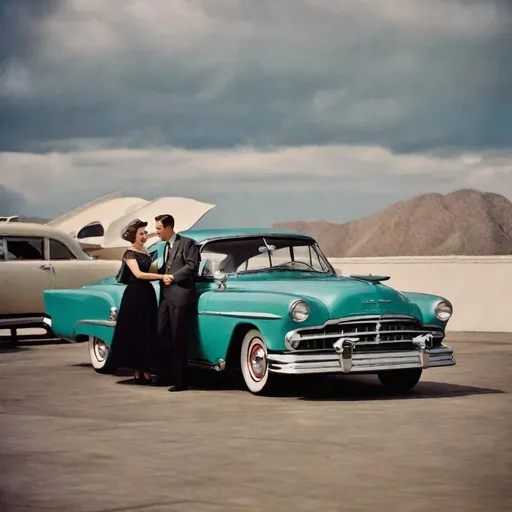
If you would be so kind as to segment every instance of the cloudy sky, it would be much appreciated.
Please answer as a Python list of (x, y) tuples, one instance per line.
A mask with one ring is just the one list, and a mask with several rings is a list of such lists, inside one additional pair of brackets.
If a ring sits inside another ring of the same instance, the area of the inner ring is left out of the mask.
[(512, 2), (503, 0), (111, 0), (4, 0), (0, 1), (0, 212), (55, 216), (98, 196), (119, 190), (148, 199), (165, 195), (194, 197), (218, 205), (203, 222), (213, 225), (264, 225), (283, 220), (350, 220), (419, 194), (469, 188), (501, 193), (512, 200)]

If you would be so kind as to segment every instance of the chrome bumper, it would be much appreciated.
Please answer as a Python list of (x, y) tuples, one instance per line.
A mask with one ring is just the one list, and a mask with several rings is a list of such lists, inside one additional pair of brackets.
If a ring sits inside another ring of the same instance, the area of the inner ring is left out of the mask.
[(34, 328), (44, 328), (45, 325), (51, 328), (51, 319), (47, 317), (41, 316), (29, 316), (25, 317), (19, 316), (10, 317), (6, 316), (6, 317), (0, 319), (0, 329), (6, 329), (11, 328), (15, 329)]
[(331, 373), (336, 372), (348, 373), (365, 372), (377, 372), (397, 369), (438, 367), (456, 365), (453, 355), (453, 350), (444, 344), (433, 348), (427, 348), (423, 346), (406, 351), (366, 352), (353, 352), (352, 345), (348, 344), (339, 352), (327, 353), (268, 353), (269, 371), (274, 373), (293, 374)]

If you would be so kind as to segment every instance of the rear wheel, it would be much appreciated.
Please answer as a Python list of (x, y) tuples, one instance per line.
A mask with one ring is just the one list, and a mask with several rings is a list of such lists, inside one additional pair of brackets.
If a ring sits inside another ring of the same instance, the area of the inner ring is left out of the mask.
[(414, 368), (410, 369), (385, 371), (378, 373), (378, 377), (381, 383), (385, 388), (393, 393), (407, 393), (413, 389), (419, 381), (422, 374), (422, 368)]
[(241, 372), (246, 388), (254, 394), (261, 394), (270, 388), (267, 352), (266, 344), (260, 332), (255, 329), (251, 329), (245, 335), (242, 341), (240, 355)]
[(91, 363), (96, 372), (101, 373), (115, 373), (117, 369), (113, 366), (108, 363), (109, 352), (109, 347), (104, 341), (99, 338), (93, 336), (89, 336), (88, 347)]

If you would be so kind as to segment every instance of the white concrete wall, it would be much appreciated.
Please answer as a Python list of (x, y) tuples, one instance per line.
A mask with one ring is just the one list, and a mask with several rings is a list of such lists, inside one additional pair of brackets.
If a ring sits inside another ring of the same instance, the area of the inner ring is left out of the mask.
[(456, 331), (504, 332), (512, 332), (512, 256), (479, 257), (452, 256), (448, 257), (385, 257), (363, 258), (328, 258), (341, 275), (362, 274), (386, 275), (392, 278), (385, 283), (399, 290), (438, 294), (450, 300), (454, 308), (454, 313), (447, 330)]

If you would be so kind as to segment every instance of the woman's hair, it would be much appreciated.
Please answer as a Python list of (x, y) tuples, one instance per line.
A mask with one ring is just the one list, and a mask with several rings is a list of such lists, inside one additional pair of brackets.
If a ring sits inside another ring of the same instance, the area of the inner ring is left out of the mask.
[(134, 243), (136, 239), (137, 230), (148, 225), (148, 223), (143, 221), (139, 219), (135, 219), (126, 226), (122, 233), (121, 237), (125, 240), (131, 243)]

